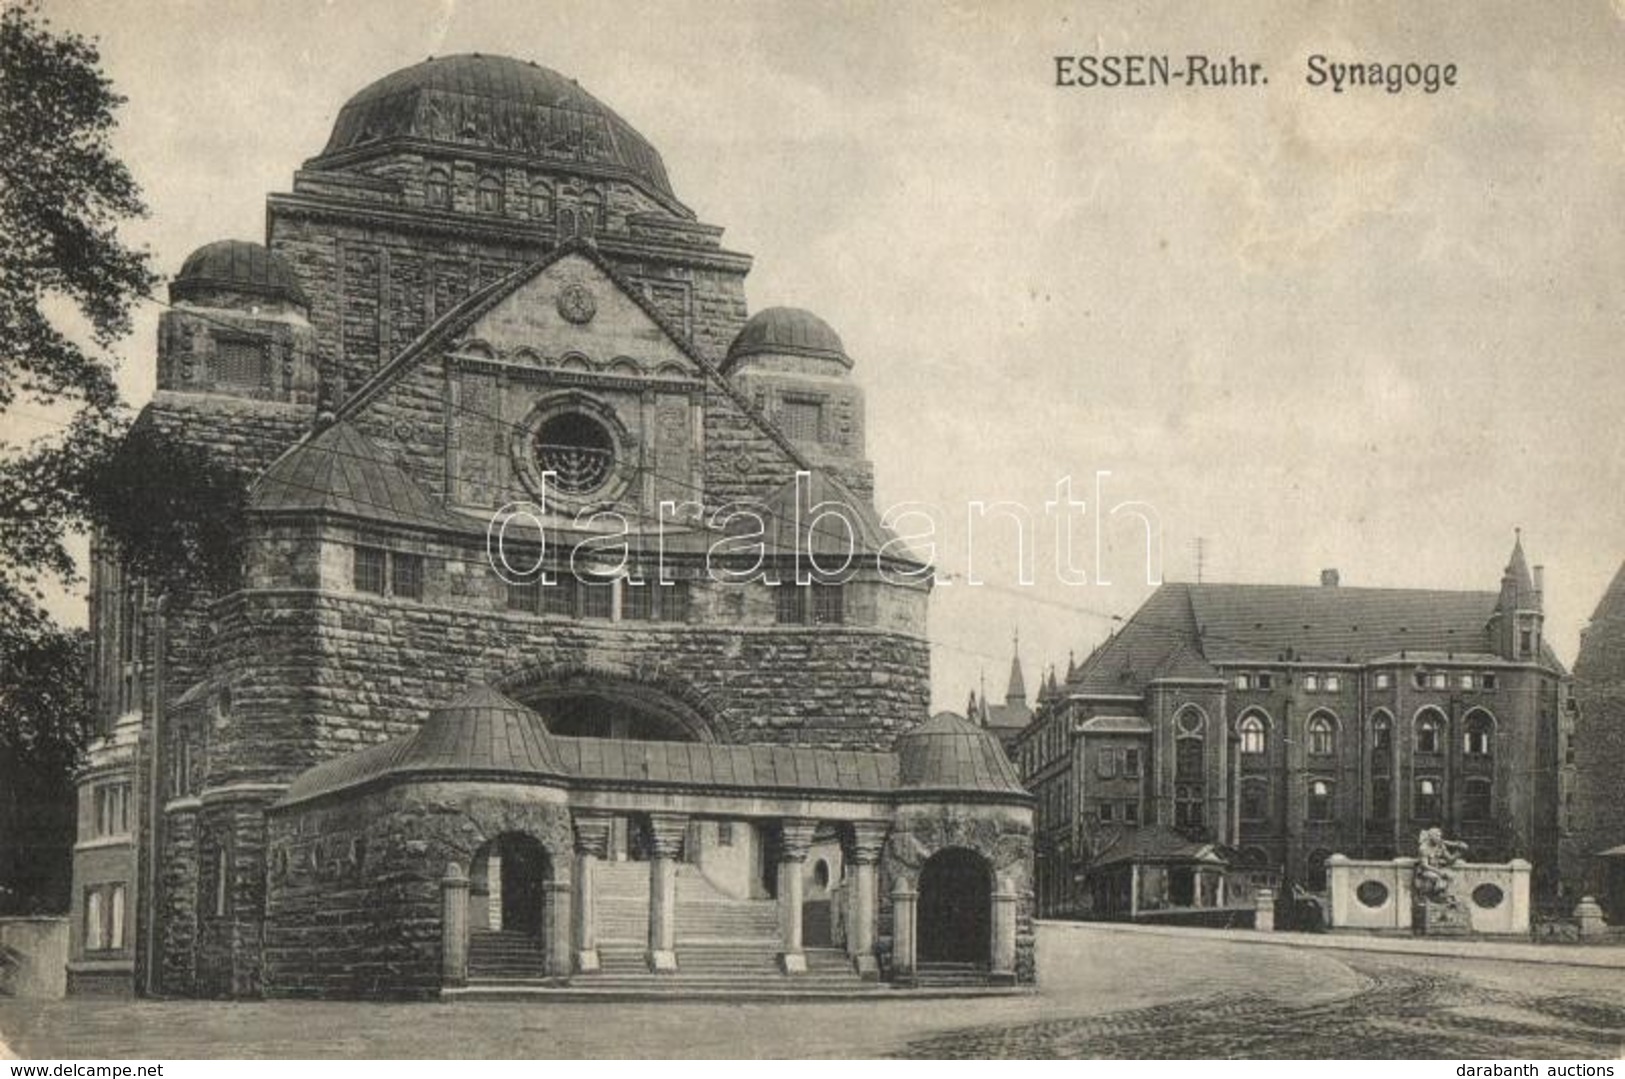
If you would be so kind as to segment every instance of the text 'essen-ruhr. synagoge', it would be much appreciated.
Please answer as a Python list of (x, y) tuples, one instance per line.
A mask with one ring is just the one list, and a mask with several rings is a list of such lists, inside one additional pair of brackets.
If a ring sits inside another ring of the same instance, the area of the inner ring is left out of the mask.
[[(677, 200), (655, 148), (571, 80), (536, 64), (480, 55), (432, 59), (372, 83), (342, 107), (327, 146), (267, 201), (266, 244), (210, 243), (184, 262), (158, 333), (158, 392), (138, 421), (206, 449), (251, 477), (241, 583), (219, 594), (155, 595), (98, 543), (91, 596), (101, 725), (81, 785), (69, 978), (74, 988), (220, 996), (470, 993), (488, 984), (621, 988), (1032, 982), (1031, 799), (990, 733), (953, 716), (928, 717), (927, 577), (876, 521), (862, 397), (838, 335), (807, 311), (773, 307), (748, 318), (743, 283), (751, 263)], [(719, 505), (742, 500), (763, 508), (771, 583), (705, 572), (715, 530), (690, 515), (656, 530), (661, 502)], [(487, 525), (500, 505), (544, 499), (552, 583), (499, 576), (487, 558)], [(849, 579), (795, 584), (797, 512), (823, 501), (845, 503), (860, 553)], [(630, 576), (571, 574), (570, 551), (594, 533), (576, 515), (600, 507), (627, 517)]]
[(1061, 678), (1045, 678), (1033, 722), (1011, 744), (1010, 752), (1036, 800), (1037, 907), (1041, 915), (1119, 918), (1191, 918), (1253, 908), (1253, 889), (1289, 883), (1316, 893), (1326, 890), (1326, 859), (1415, 856), (1418, 832), (1435, 826), (1468, 844), (1473, 861), (1531, 861), (1536, 895), (1550, 897), (1572, 866), (1559, 866), (1573, 773), (1568, 675), (1545, 641), (1541, 573), (1528, 565), (1519, 539), (1496, 592), (1341, 587), (1336, 571), (1326, 571), (1320, 586), (1165, 583), (1117, 633)]

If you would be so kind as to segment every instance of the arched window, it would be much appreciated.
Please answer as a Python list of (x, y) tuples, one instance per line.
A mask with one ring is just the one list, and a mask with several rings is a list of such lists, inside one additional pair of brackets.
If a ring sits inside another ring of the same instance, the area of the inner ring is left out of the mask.
[(503, 212), (503, 191), (501, 181), (490, 174), (479, 178), (477, 185), (477, 208), (479, 212), (489, 214), (499, 214)]
[(1243, 754), (1260, 755), (1266, 752), (1266, 727), (1262, 719), (1257, 714), (1249, 714), (1242, 719), (1238, 725), (1238, 731), (1240, 738), (1240, 750)]
[(552, 222), (554, 215), (555, 203), (553, 190), (549, 184), (538, 181), (532, 185), (529, 194), (529, 209), (532, 220), (543, 222)]
[(1243, 821), (1263, 821), (1269, 818), (1269, 784), (1267, 779), (1260, 777), (1249, 777), (1242, 780), (1240, 812)]
[(1310, 779), (1308, 787), (1308, 820), (1316, 822), (1326, 822), (1333, 820), (1333, 783), (1328, 779)]
[(1426, 776), (1417, 778), (1414, 811), (1414, 815), (1419, 820), (1436, 820), (1439, 816), (1441, 785), (1437, 777)]
[(1322, 756), (1331, 756), (1335, 749), (1335, 730), (1332, 720), (1324, 714), (1318, 714), (1310, 719), (1308, 726), (1308, 751), (1311, 755)]
[(1490, 820), (1492, 816), (1493, 788), (1490, 780), (1481, 778), (1467, 779), (1463, 786), (1463, 820), (1481, 822)]
[(451, 176), (446, 170), (439, 168), (431, 168), (427, 174), (425, 184), (425, 200), (427, 207), (435, 209), (449, 209), (451, 205)]
[(1463, 750), (1466, 755), (1479, 757), (1492, 755), (1494, 729), (1494, 720), (1486, 713), (1476, 709), (1466, 717), (1463, 733)]
[(1379, 713), (1372, 719), (1372, 739), (1371, 744), (1373, 749), (1386, 751), (1391, 747), (1392, 729), (1391, 721), (1386, 713)]
[(1444, 727), (1444, 716), (1435, 709), (1427, 708), (1418, 713), (1415, 723), (1415, 749), (1417, 753), (1434, 754), (1441, 752), (1441, 734)]
[(1203, 733), (1205, 718), (1197, 709), (1187, 708), (1175, 717), (1176, 742), (1175, 757), (1174, 823), (1177, 828), (1198, 829), (1204, 825), (1204, 803), (1205, 791), (1204, 772), (1205, 742)]

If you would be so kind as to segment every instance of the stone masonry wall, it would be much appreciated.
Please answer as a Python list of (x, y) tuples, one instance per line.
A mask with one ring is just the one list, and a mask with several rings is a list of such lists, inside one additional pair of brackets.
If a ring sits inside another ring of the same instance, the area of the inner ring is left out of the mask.
[(538, 840), (547, 851), (552, 881), (569, 883), (573, 842), (570, 816), (559, 791), (469, 783), (403, 784), (337, 801), (330, 800), (272, 812), (267, 821), (269, 865), (265, 933), (265, 991), (267, 996), (424, 998), (436, 995), (441, 985), (441, 881), (449, 863), (457, 863), (466, 874), (478, 848), (505, 833), (522, 833)]

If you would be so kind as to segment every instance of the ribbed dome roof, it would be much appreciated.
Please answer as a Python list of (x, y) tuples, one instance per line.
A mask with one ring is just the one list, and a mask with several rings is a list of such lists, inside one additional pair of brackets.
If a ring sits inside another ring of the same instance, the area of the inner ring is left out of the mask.
[(747, 356), (765, 353), (786, 353), (834, 360), (847, 367), (853, 366), (841, 339), (829, 324), (812, 312), (797, 307), (769, 307), (752, 316), (730, 345), (725, 366), (730, 367)]
[(1014, 768), (993, 733), (953, 713), (943, 711), (899, 738), (894, 749), (899, 758), (899, 788), (951, 792), (1026, 793)]
[(226, 290), (296, 303), (308, 307), (308, 300), (291, 268), (286, 261), (260, 244), (236, 240), (221, 240), (199, 247), (185, 261), (169, 288), (171, 301), (190, 300), (203, 291)]
[(390, 74), (359, 91), (342, 107), (321, 157), (388, 140), (409, 139), (516, 153), (535, 159), (620, 173), (668, 201), (676, 202), (660, 154), (621, 117), (570, 79), (548, 68), (509, 57), (467, 54), (433, 58)]

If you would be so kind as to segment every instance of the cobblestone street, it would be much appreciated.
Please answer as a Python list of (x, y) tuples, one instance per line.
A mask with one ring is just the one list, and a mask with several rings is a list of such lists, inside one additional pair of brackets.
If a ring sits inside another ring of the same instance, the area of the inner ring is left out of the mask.
[(1035, 995), (984, 999), (734, 1005), (553, 1003), (413, 1004), (73, 1000), (0, 1003), (0, 1035), (17, 1056), (62, 1058), (319, 1057), (1039, 1057), (1594, 1058), (1618, 1056), (1625, 1045), (1625, 981), (1619, 970), (1249, 944), (1205, 937), (1044, 926), (1039, 939), (1043, 988)]

